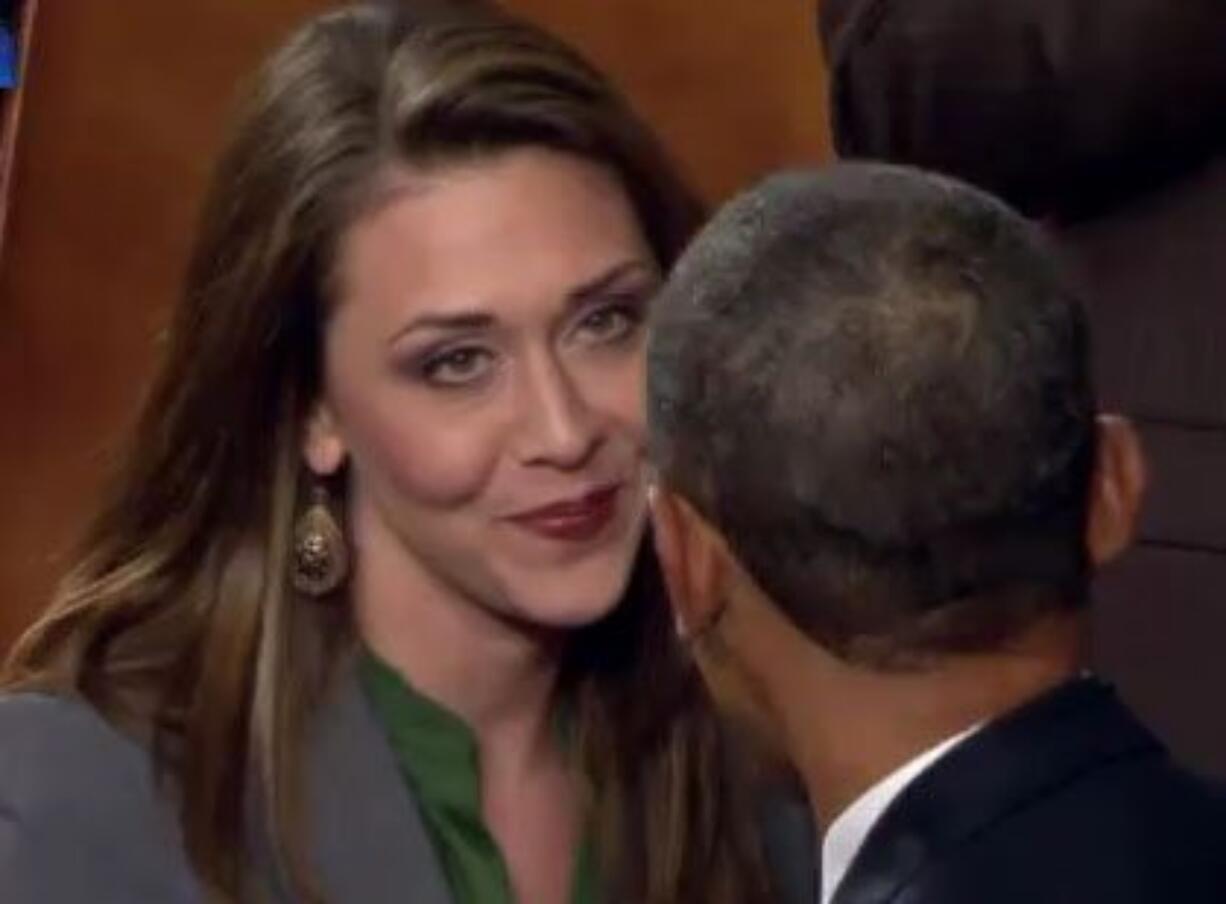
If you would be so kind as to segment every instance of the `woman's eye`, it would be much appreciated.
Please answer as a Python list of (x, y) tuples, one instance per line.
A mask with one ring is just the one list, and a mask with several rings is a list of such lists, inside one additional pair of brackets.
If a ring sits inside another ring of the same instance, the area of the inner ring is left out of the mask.
[(442, 386), (466, 386), (480, 381), (488, 374), (493, 365), (493, 355), (486, 349), (475, 347), (461, 347), (432, 356), (425, 361), (421, 368), (422, 375), (428, 382)]
[(642, 320), (638, 308), (627, 305), (611, 305), (591, 312), (582, 318), (577, 329), (583, 340), (595, 343), (606, 343), (615, 342), (634, 333)]

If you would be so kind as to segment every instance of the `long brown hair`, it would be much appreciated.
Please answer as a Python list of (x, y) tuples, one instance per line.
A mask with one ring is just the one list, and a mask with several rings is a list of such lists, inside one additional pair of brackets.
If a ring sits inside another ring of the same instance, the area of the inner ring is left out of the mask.
[[(81, 695), (112, 721), (148, 743), (179, 804), (186, 852), (213, 896), (238, 900), (250, 870), (243, 843), (254, 800), (280, 861), (301, 898), (317, 900), (301, 836), (303, 734), (330, 674), (352, 637), (343, 606), (325, 607), (297, 596), (289, 580), (292, 525), (305, 496), (300, 451), (304, 418), (319, 389), (320, 340), (335, 246), (381, 167), (397, 161), (426, 166), (537, 144), (596, 160), (619, 174), (662, 267), (670, 265), (698, 222), (700, 210), (651, 136), (599, 72), (550, 35), (479, 1), (356, 6), (321, 16), (301, 27), (262, 69), (212, 181), (158, 376), (113, 484), (49, 610), (17, 645), (5, 669), (4, 684)], [(703, 704), (694, 674), (675, 653), (649, 553), (643, 554), (625, 602), (606, 621), (577, 633), (564, 669), (578, 702), (581, 745), (607, 877), (618, 897), (652, 904), (746, 902), (760, 896), (756, 857), (725, 778), (723, 746)]]

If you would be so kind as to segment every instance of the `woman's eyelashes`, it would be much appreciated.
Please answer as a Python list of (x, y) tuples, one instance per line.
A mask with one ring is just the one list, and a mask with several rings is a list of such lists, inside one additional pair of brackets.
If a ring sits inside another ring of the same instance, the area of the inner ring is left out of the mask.
[[(399, 369), (413, 379), (431, 388), (447, 390), (479, 389), (494, 378), (508, 352), (495, 341), (479, 342), (469, 339), (433, 346), (415, 354), (410, 354)], [(568, 345), (594, 349), (605, 348), (613, 349), (632, 345), (642, 332), (649, 292), (622, 294), (588, 305), (577, 314), (563, 332), (562, 341)]]
[(463, 345), (430, 352), (420, 358), (417, 370), (422, 380), (429, 384), (443, 388), (456, 388), (476, 385), (482, 382), (491, 375), (496, 363), (495, 353), (490, 349), (475, 345)]
[(643, 323), (646, 303), (646, 293), (621, 295), (613, 299), (597, 305), (581, 313), (574, 328), (574, 334), (579, 341), (592, 345), (619, 344), (637, 335)]

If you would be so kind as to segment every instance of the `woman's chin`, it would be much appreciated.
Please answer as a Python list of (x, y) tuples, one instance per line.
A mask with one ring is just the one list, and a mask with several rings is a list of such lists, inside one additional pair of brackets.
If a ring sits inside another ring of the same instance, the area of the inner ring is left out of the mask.
[(616, 608), (625, 593), (633, 557), (629, 555), (611, 561), (596, 561), (584, 563), (579, 567), (545, 573), (525, 573), (503, 581), (507, 613), (519, 621), (542, 627), (564, 630), (581, 628), (599, 621)]

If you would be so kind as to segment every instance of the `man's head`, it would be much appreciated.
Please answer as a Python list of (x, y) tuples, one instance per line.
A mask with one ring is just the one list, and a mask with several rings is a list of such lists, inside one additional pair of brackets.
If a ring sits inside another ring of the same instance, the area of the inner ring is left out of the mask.
[(851, 664), (876, 669), (914, 667), (947, 655), (990, 652), (1040, 617), (1083, 607), (1090, 570), (1127, 544), (1143, 480), (1140, 452), (1126, 423), (1095, 416), (1084, 319), (1075, 291), (1037, 229), (996, 199), (960, 183), (906, 168), (842, 163), (817, 171), (776, 175), (724, 207), (685, 254), (653, 311), (647, 394), (654, 455), (662, 483), (657, 499), (657, 537), (682, 627), (700, 631), (751, 584), (806, 639)]

